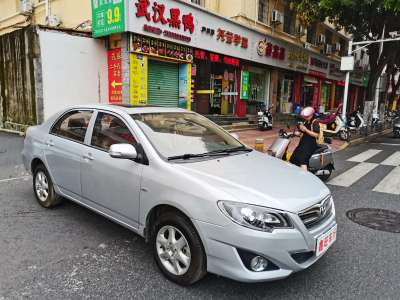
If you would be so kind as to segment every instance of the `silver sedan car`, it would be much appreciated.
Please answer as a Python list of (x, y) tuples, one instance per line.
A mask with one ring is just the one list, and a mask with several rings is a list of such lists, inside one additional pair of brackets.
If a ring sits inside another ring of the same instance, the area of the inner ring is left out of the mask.
[(315, 176), (285, 162), (248, 148), (234, 137), (204, 117), (192, 112), (174, 108), (148, 107), (130, 107), (106, 105), (90, 105), (70, 108), (54, 116), (43, 124), (29, 128), (24, 142), (23, 159), (25, 166), (33, 175), (33, 189), (39, 204), (46, 208), (54, 207), (65, 199), (76, 202), (130, 229), (146, 239), (153, 246), (156, 263), (167, 278), (179, 284), (188, 285), (198, 281), (208, 272), (245, 282), (254, 282), (280, 279), (310, 266), (323, 256), (336, 239), (336, 225), (334, 204), (328, 188)]

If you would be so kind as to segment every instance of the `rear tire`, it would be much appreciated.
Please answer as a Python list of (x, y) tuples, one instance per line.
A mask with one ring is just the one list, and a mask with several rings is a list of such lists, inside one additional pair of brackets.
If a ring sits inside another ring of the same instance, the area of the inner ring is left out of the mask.
[(350, 140), (350, 132), (347, 130), (342, 130), (341, 132), (340, 130), (339, 136), (342, 141), (344, 141), (349, 142)]
[(158, 266), (166, 278), (180, 285), (187, 286), (192, 284), (198, 281), (204, 277), (206, 273), (206, 255), (201, 240), (193, 226), (187, 218), (178, 212), (168, 211), (160, 216), (155, 225), (155, 229), (152, 236), (152, 243), (154, 251), (154, 257)]
[(33, 173), (33, 188), (36, 199), (41, 206), (45, 208), (52, 208), (58, 205), (62, 202), (62, 197), (56, 194), (53, 183), (49, 174), (46, 168), (43, 164), (39, 164), (35, 169)]

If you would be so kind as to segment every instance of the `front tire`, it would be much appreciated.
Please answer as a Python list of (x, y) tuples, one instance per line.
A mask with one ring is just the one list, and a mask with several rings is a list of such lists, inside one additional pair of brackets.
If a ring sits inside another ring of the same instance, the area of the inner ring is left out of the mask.
[(33, 173), (33, 188), (36, 199), (41, 206), (45, 208), (51, 208), (56, 206), (61, 203), (62, 199), (61, 197), (55, 193), (54, 186), (47, 170), (44, 165), (40, 164), (35, 169)]
[(160, 216), (154, 230), (152, 241), (156, 263), (164, 275), (170, 280), (180, 285), (187, 286), (192, 284), (198, 281), (206, 275), (206, 255), (200, 238), (190, 221), (181, 214), (177, 212), (168, 212)]

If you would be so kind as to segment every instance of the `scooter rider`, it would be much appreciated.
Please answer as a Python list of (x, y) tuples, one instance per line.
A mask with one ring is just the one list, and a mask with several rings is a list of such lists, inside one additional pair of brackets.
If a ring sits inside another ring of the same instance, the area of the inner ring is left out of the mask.
[(317, 119), (314, 118), (315, 109), (311, 107), (307, 107), (302, 110), (300, 116), (307, 121), (303, 124), (300, 124), (298, 127), (299, 132), (295, 134), (301, 136), (299, 144), (293, 153), (291, 157), (290, 162), (296, 165), (301, 167), (302, 169), (307, 170), (309, 161), (311, 157), (318, 147), (317, 140), (319, 136), (320, 129), (319, 122), (313, 122)]

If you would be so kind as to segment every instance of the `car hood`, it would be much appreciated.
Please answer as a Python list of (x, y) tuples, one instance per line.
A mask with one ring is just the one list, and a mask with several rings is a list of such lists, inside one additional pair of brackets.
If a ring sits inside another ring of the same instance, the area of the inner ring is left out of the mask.
[(188, 176), (194, 178), (199, 182), (212, 189), (217, 193), (216, 197), (220, 200), (227, 200), (236, 201), (283, 210), (296, 213), (315, 204), (328, 195), (330, 191), (322, 181), (311, 173), (304, 171), (298, 167), (268, 155), (255, 151), (249, 153), (233, 155), (216, 159), (178, 164), (176, 166)]

